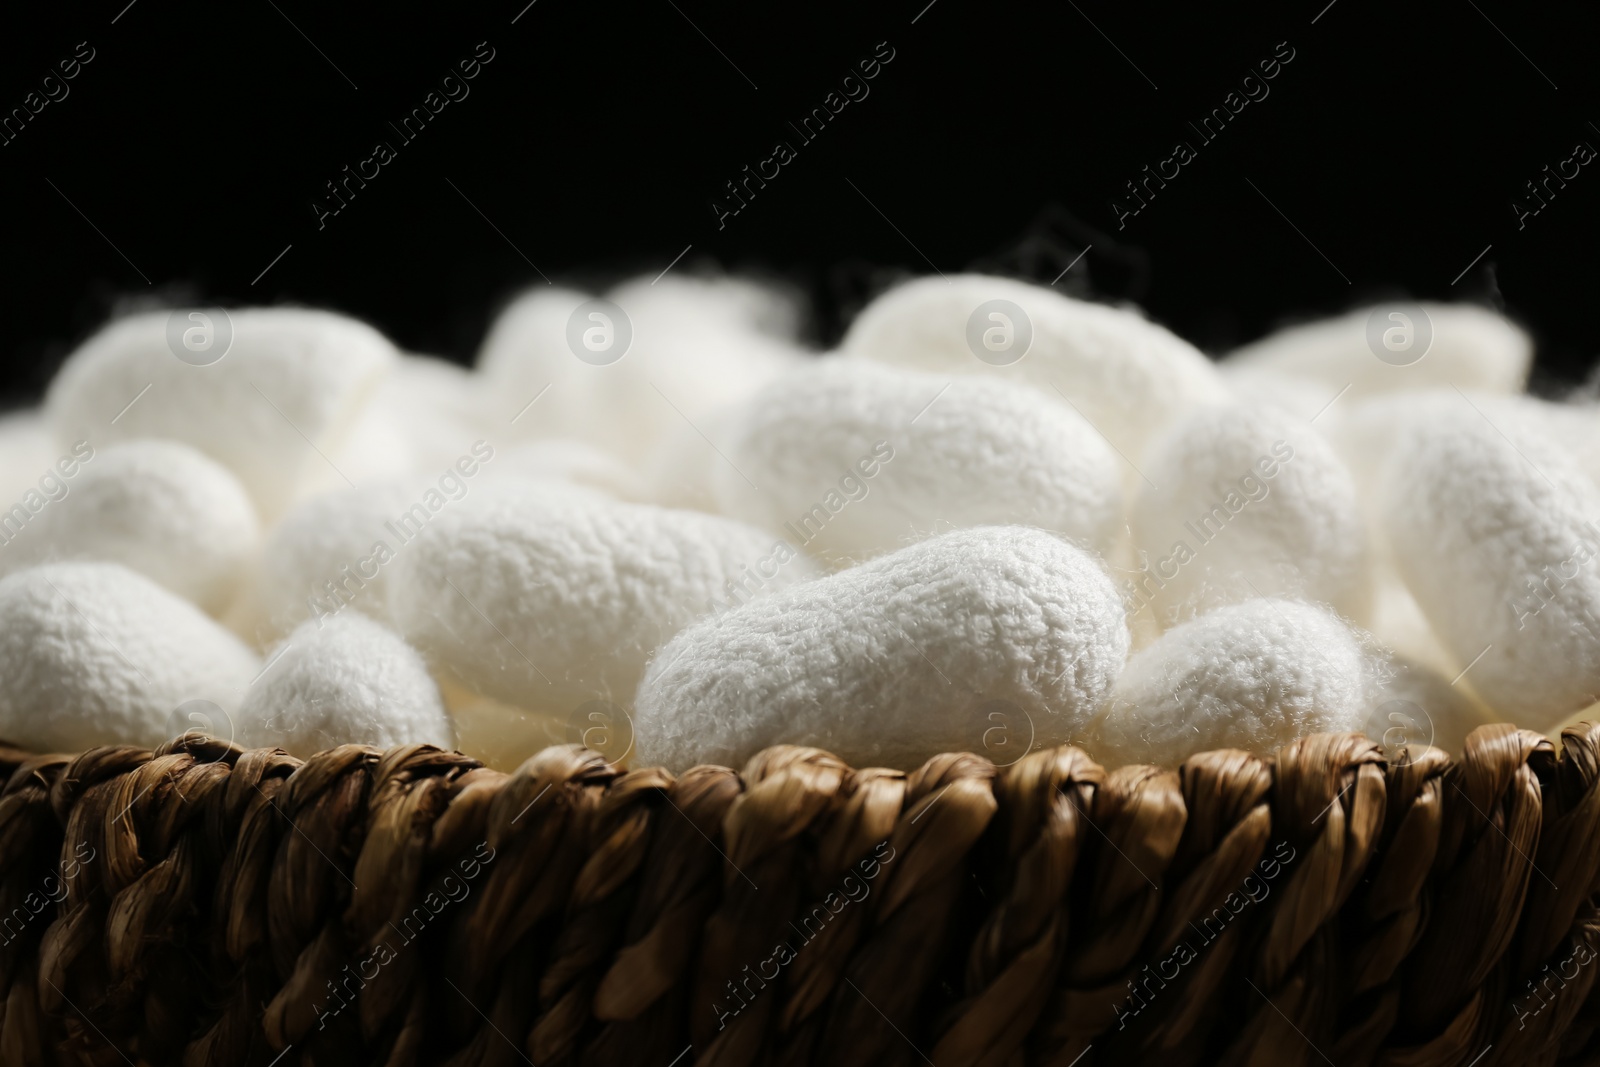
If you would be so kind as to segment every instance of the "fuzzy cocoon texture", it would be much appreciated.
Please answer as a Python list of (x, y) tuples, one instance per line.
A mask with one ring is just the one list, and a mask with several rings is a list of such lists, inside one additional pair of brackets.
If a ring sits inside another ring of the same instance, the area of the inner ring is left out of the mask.
[(300, 504), (270, 532), (257, 561), (248, 593), (230, 613), (229, 624), (259, 645), (269, 645), (307, 619), (356, 610), (381, 621), (389, 618), (387, 587), (393, 561), (437, 515), (460, 506), (475, 493), (526, 494), (536, 497), (601, 497), (596, 491), (561, 482), (508, 478), (486, 481), (500, 454), (493, 462), (484, 464), (471, 480), (443, 476), (457, 493), (447, 496), (433, 483), (418, 476), (327, 493)]
[(1380, 522), (1377, 493), (1381, 474), (1407, 431), (1477, 409), (1478, 417), (1503, 428), (1518, 427), (1551, 441), (1592, 478), (1600, 482), (1600, 404), (1578, 399), (1555, 401), (1524, 395), (1509, 395), (1444, 388), (1374, 396), (1350, 404), (1343, 417), (1333, 423), (1333, 432), (1328, 434), (1354, 476), (1373, 522)]
[(324, 622), (312, 621), (301, 626), (268, 658), (266, 668), (247, 693), (235, 717), (235, 739), (247, 748), (278, 747), (303, 758), (342, 744), (370, 744), (381, 748), (422, 743), (453, 749), (456, 736), (436, 686), (419, 654), (390, 630), (361, 614), (350, 612)]
[(1017, 523), (1058, 532), (1103, 554), (1121, 518), (1121, 479), (1114, 453), (1097, 432), (1069, 408), (1012, 383), (967, 377), (953, 379), (859, 361), (828, 359), (791, 372), (762, 389), (741, 412), (728, 462), (713, 468), (713, 486), (721, 511), (776, 530), (825, 559), (858, 561), (953, 528)]
[(1402, 436), (1382, 478), (1379, 491), (1389, 547), (1406, 583), (1461, 670), (1471, 666), (1464, 679), (1497, 712), (1540, 730), (1600, 696), (1600, 490), (1561, 447), (1529, 426), (1506, 421), (1492, 426), (1481, 413), (1463, 404), (1409, 430)]
[(441, 515), (396, 557), (389, 580), (390, 613), (402, 634), (425, 654), (436, 675), (505, 704), (561, 719), (592, 698), (628, 703), (649, 657), (683, 626), (723, 604), (761, 595), (816, 574), (815, 565), (764, 531), (726, 518), (573, 494), (511, 493), (487, 486), (481, 496)]
[(1431, 325), (1432, 341), (1425, 355), (1404, 367), (1380, 360), (1367, 342), (1368, 318), (1388, 305), (1356, 309), (1339, 317), (1287, 328), (1238, 349), (1228, 356), (1225, 365), (1232, 369), (1282, 375), (1319, 383), (1327, 390), (1327, 399), (1349, 386), (1345, 400), (1391, 391), (1453, 385), (1461, 389), (1514, 394), (1524, 386), (1531, 363), (1532, 345), (1525, 332), (1492, 310), (1468, 304), (1420, 303)]
[(189, 446), (170, 441), (144, 440), (117, 444), (92, 455), (70, 478), (58, 479), (59, 492), (0, 553), (0, 574), (48, 561), (95, 560), (122, 563), (217, 616), (232, 600), (260, 541), (260, 527), (252, 502), (229, 470)]
[(1263, 756), (1296, 739), (1319, 732), (1362, 731), (1366, 724), (1370, 656), (1353, 632), (1335, 616), (1318, 607), (1288, 600), (1263, 599), (1227, 606), (1173, 628), (1130, 658), (1094, 727), (1096, 737), (1090, 749), (1098, 761), (1112, 767), (1138, 762), (1174, 767), (1192, 754), (1234, 747)]
[(949, 533), (702, 621), (679, 635), (654, 660), (637, 693), (635, 716), (638, 760), (680, 771), (699, 762), (737, 766), (758, 751), (776, 743), (820, 746), (855, 766), (914, 767), (940, 751), (978, 751), (991, 737), (993, 708), (1004, 707), (1008, 733), (1025, 729), (1034, 741), (1049, 747), (1079, 736), (1123, 667), (1130, 642), (1120, 599), (1096, 559), (1056, 536), (1026, 527), (984, 527)]
[(1530, 396), (1495, 397), (1493, 402), (1485, 407), (1486, 414), (1498, 423), (1504, 418), (1548, 436), (1555, 444), (1566, 452), (1578, 467), (1592, 479), (1600, 483), (1600, 405), (1591, 400), (1575, 398), (1564, 401), (1547, 400)]
[(0, 678), (0, 737), (36, 752), (78, 752), (104, 744), (130, 744), (153, 747), (189, 728), (187, 723), (174, 724), (174, 712), (188, 700), (207, 700), (231, 715), (261, 665), (253, 652), (192, 604), (117, 563), (58, 563), (21, 571), (0, 580)]
[[(1068, 401), (1125, 455), (1136, 460), (1150, 437), (1193, 406), (1224, 400), (1228, 392), (1212, 363), (1190, 344), (1134, 312), (1067, 297), (1045, 288), (1005, 278), (977, 275), (920, 278), (889, 291), (870, 304), (853, 323), (841, 347), (847, 355), (900, 364), (937, 373), (994, 374), (1030, 384), (1054, 399)], [(1008, 366), (995, 366), (977, 359), (968, 342), (969, 319), (986, 301), (1005, 299), (1023, 309), (1032, 327), (1032, 341), (1026, 356)]]
[(174, 356), (167, 339), (168, 312), (146, 312), (115, 320), (83, 343), (67, 360), (51, 386), (46, 404), (60, 443), (86, 439), (98, 446), (132, 438), (171, 438), (193, 446), (229, 468), (239, 478), (267, 522), (277, 518), (295, 498), (327, 477), (327, 456), (338, 451), (364, 403), (391, 368), (397, 354), (388, 340), (364, 323), (323, 311), (255, 308), (230, 312), (233, 337), (227, 354), (208, 366), (194, 366)]
[(1352, 478), (1331, 446), (1310, 426), (1281, 409), (1231, 404), (1203, 408), (1181, 421), (1152, 446), (1143, 466), (1146, 477), (1132, 509), (1132, 528), (1139, 569), (1131, 576), (1137, 603), (1150, 606), (1160, 624), (1166, 627), (1218, 606), (1263, 597), (1285, 597), (1326, 603), (1347, 617), (1362, 621), (1368, 612), (1370, 593), (1366, 531)]
[[(634, 464), (642, 464), (670, 433), (717, 407), (742, 399), (802, 357), (794, 342), (762, 331), (783, 316), (763, 314), (749, 282), (668, 275), (652, 285), (648, 278), (626, 283), (605, 294), (627, 317), (633, 335), (626, 353), (614, 362), (596, 366), (579, 359), (568, 345), (568, 320), (591, 296), (574, 290), (540, 287), (514, 302), (499, 316), (480, 350), (478, 364), (497, 423), (522, 436), (578, 437)], [(612, 323), (614, 338), (622, 324)]]

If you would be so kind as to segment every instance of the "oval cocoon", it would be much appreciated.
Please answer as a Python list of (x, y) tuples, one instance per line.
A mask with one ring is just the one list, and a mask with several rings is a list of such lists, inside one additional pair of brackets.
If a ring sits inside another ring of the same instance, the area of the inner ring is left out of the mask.
[(304, 623), (268, 658), (265, 669), (246, 695), (235, 717), (236, 740), (246, 748), (278, 747), (303, 758), (345, 743), (368, 744), (383, 748), (423, 742), (448, 749), (454, 746), (454, 732), (437, 688), (418, 653), (387, 628), (355, 611), (331, 619)]
[[(721, 405), (741, 400), (800, 357), (798, 347), (757, 327), (774, 319), (748, 282), (736, 279), (699, 279), (669, 275), (653, 285), (648, 278), (627, 282), (604, 294), (611, 308), (585, 307), (594, 297), (573, 290), (539, 287), (509, 305), (491, 328), (477, 359), (498, 424), (519, 436), (580, 438), (632, 463), (643, 464), (668, 434)], [(606, 349), (580, 353), (574, 348), (591, 329)]]
[(1380, 478), (1402, 437), (1413, 428), (1475, 412), (1475, 418), (1511, 432), (1518, 426), (1560, 448), (1591, 479), (1600, 480), (1600, 405), (1584, 400), (1553, 401), (1521, 394), (1508, 395), (1443, 388), (1375, 396), (1352, 404), (1343, 419), (1334, 424), (1338, 432), (1327, 434), (1349, 466), (1376, 525), (1382, 527), (1377, 515)]
[(1189, 415), (1153, 445), (1142, 466), (1147, 478), (1134, 502), (1132, 527), (1139, 569), (1133, 574), (1134, 598), (1140, 609), (1148, 605), (1161, 625), (1170, 626), (1219, 605), (1276, 596), (1327, 603), (1346, 616), (1361, 619), (1368, 610), (1367, 537), (1353, 481), (1331, 446), (1310, 426), (1279, 409), (1229, 404), (1207, 407)]
[[(1189, 343), (1131, 311), (1074, 299), (1045, 288), (1005, 278), (971, 274), (921, 278), (892, 289), (868, 305), (850, 328), (841, 346), (845, 354), (941, 373), (993, 374), (1029, 384), (1050, 396), (1070, 403), (1124, 455), (1136, 458), (1152, 435), (1192, 406), (1224, 400), (1228, 394), (1212, 363)], [(991, 307), (993, 301), (1004, 301), (1021, 310), (1031, 336), (1025, 354), (1011, 362), (1016, 349), (989, 354), (982, 346), (983, 329), (1011, 330), (1009, 344), (1020, 345), (1023, 319), (1010, 310)]]
[(60, 492), (0, 554), (0, 566), (6, 573), (44, 561), (93, 560), (122, 563), (216, 616), (231, 602), (260, 541), (259, 523), (252, 502), (236, 478), (226, 468), (192, 448), (172, 441), (142, 440), (115, 445), (94, 454), (70, 479), (55, 479)]
[(1531, 728), (1542, 729), (1600, 697), (1600, 491), (1565, 451), (1530, 426), (1504, 419), (1492, 425), (1481, 412), (1462, 404), (1406, 431), (1382, 474), (1380, 494), (1390, 550), (1407, 585), (1470, 684), (1495, 711)]
[(860, 560), (952, 528), (1014, 523), (1047, 528), (1104, 553), (1120, 518), (1121, 480), (1113, 452), (1096, 431), (1070, 409), (1012, 383), (968, 377), (950, 378), (835, 358), (786, 374), (759, 392), (741, 412), (729, 462), (713, 467), (717, 499), (723, 511), (769, 527), (824, 558)]
[[(1280, 373), (1317, 382), (1327, 389), (1329, 398), (1348, 387), (1347, 400), (1383, 392), (1453, 385), (1461, 389), (1513, 393), (1523, 388), (1531, 362), (1532, 346), (1527, 334), (1502, 316), (1486, 308), (1466, 304), (1396, 303), (1359, 308), (1337, 317), (1286, 328), (1232, 352), (1224, 365), (1241, 370)], [(1432, 335), (1426, 353), (1410, 363), (1411, 351), (1390, 352), (1383, 344), (1384, 335), (1392, 330), (1396, 344), (1420, 344), (1425, 330)], [(1369, 339), (1369, 331), (1375, 335), (1378, 351)]]
[(405, 535), (415, 536), (414, 526), (397, 527), (420, 494), (410, 483), (390, 482), (324, 493), (299, 504), (272, 529), (264, 544), (255, 571), (248, 614), (236, 624), (268, 645), (306, 620), (351, 609), (379, 619), (387, 618), (387, 580), (390, 564)]
[(1286, 600), (1264, 599), (1223, 607), (1171, 629), (1129, 659), (1095, 728), (1094, 756), (1109, 767), (1141, 762), (1174, 767), (1192, 754), (1232, 747), (1264, 756), (1301, 737), (1322, 732), (1362, 731), (1366, 725), (1367, 655), (1349, 627), (1322, 608)]
[(485, 486), (481, 497), (440, 515), (395, 558), (389, 589), (391, 616), (403, 635), (424, 653), (435, 673), (506, 704), (560, 717), (591, 698), (629, 702), (648, 657), (695, 617), (814, 575), (816, 565), (764, 531), (721, 517), (607, 500), (600, 497)]
[[(502, 478), (489, 488), (490, 471), (498, 471), (486, 463), (471, 479), (463, 479), (447, 468), (443, 482), (428, 483), (422, 476), (326, 493), (301, 503), (273, 529), (260, 554), (249, 597), (231, 623), (264, 645), (270, 644), (306, 620), (339, 614), (348, 608), (382, 621), (389, 620), (388, 587), (392, 561), (440, 514), (457, 506), (475, 492), (526, 493), (542, 496), (595, 495), (592, 489), (555, 481), (533, 483), (517, 478)], [(456, 490), (447, 497), (439, 484)]]
[(480, 377), (462, 367), (436, 358), (409, 354), (400, 356), (371, 397), (362, 405), (354, 423), (337, 452), (330, 453), (329, 462), (305, 490), (306, 494), (383, 480), (400, 479), (415, 473), (430, 473), (449, 466), (487, 436), (499, 436), (482, 415), (489, 407), (482, 394)]
[(259, 660), (246, 646), (194, 606), (133, 571), (114, 563), (55, 563), (21, 571), (0, 580), (0, 677), (0, 737), (38, 752), (78, 752), (98, 745), (129, 744), (152, 747), (187, 730), (187, 722), (174, 726), (174, 713), (185, 701), (206, 699), (230, 716), (259, 668)]
[(397, 355), (391, 343), (367, 324), (335, 314), (313, 310), (253, 308), (228, 312), (232, 342), (223, 357), (203, 367), (179, 359), (168, 341), (169, 312), (141, 313), (111, 322), (69, 356), (49, 389), (47, 407), (60, 441), (89, 440), (97, 445), (139, 437), (171, 438), (193, 446), (229, 468), (240, 480), (265, 518), (274, 520), (307, 487), (326, 477), (328, 459), (351, 427), (362, 404), (388, 373)]
[[(781, 743), (821, 746), (855, 766), (913, 767), (944, 751), (983, 751), (988, 732), (998, 724), (1046, 746), (1068, 741), (1086, 725), (1122, 668), (1130, 643), (1121, 603), (1096, 559), (1056, 536), (1025, 527), (987, 527), (952, 532), (702, 621), (678, 636), (655, 658), (639, 689), (634, 717), (638, 760), (680, 770), (700, 762), (737, 766), (762, 748)], [(997, 705), (1010, 713), (991, 719)]]

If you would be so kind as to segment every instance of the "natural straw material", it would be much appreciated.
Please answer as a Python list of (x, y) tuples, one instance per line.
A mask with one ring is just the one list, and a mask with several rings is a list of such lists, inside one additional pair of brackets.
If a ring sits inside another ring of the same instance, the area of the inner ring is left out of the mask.
[(1316, 735), (1265, 759), (1227, 750), (1196, 755), (1175, 772), (1134, 766), (1108, 773), (1072, 747), (1036, 751), (1004, 769), (972, 754), (939, 755), (914, 773), (853, 769), (818, 749), (769, 748), (742, 769), (621, 770), (576, 745), (547, 749), (507, 776), (433, 747), (340, 747), (307, 760), (190, 737), (153, 752), (106, 746), (73, 758), (0, 750), (0, 1064), (458, 1064), (779, 1065), (1266, 1064), (1510, 1065), (1597, 1062), (1600, 860), (1600, 727), (1565, 730), (1562, 755), (1541, 735), (1501, 725), (1476, 730), (1459, 762), (1426, 747), (1394, 758), (1358, 735)]

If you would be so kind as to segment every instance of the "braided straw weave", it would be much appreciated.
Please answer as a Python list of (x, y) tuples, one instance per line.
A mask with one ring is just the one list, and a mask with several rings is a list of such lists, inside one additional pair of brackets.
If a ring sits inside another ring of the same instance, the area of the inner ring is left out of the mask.
[(622, 770), (578, 745), (546, 749), (508, 776), (434, 747), (340, 747), (305, 760), (191, 736), (154, 752), (111, 746), (73, 757), (0, 750), (0, 1065), (135, 1065), (788, 1065), (1257, 1064), (1510, 1065), (1600, 1062), (1600, 906), (1600, 725), (1567, 729), (1560, 756), (1545, 737), (1506, 725), (1479, 728), (1458, 761), (1428, 747), (1386, 762), (1381, 748), (1356, 735), (1316, 735), (1265, 759), (1230, 750), (1197, 755), (1176, 771), (1131, 766), (1107, 773), (1074, 747), (1036, 751), (1004, 769), (971, 754), (939, 755), (914, 773), (853, 769), (816, 749), (770, 748), (742, 769)]

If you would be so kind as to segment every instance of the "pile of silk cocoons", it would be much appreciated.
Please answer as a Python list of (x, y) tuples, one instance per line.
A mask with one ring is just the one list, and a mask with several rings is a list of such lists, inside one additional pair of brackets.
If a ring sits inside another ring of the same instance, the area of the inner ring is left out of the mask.
[[(506, 771), (552, 744), (584, 744), (625, 765), (737, 766), (772, 744), (815, 745), (856, 765), (912, 769), (939, 752), (972, 751), (1004, 767), (1035, 750), (1072, 742), (1106, 765), (1173, 765), (1217, 748), (1266, 755), (1316, 732), (1363, 732), (1395, 759), (1431, 744), (1458, 755), (1469, 732), (1492, 721), (1557, 732), (1600, 698), (1600, 409), (1583, 399), (1544, 400), (1525, 393), (1533, 348), (1524, 330), (1477, 305), (1362, 307), (1210, 357), (1139, 312), (1007, 278), (971, 275), (912, 278), (870, 301), (831, 352), (807, 347), (802, 303), (788, 289), (738, 276), (676, 273), (595, 292), (540, 284), (502, 307), (470, 368), (402, 350), (373, 326), (332, 312), (289, 307), (143, 311), (116, 317), (72, 349), (38, 407), (0, 417), (0, 740), (41, 753), (123, 743), (154, 748), (192, 731), (305, 757), (344, 744), (449, 746)], [(186, 350), (191, 321), (227, 337), (220, 356)], [(1392, 322), (1425, 338), (1421, 355), (1394, 352)]]

